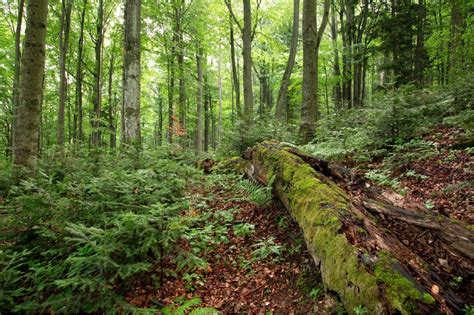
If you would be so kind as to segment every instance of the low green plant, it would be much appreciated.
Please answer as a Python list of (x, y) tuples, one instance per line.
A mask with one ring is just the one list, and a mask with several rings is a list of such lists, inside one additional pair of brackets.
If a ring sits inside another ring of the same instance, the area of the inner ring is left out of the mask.
[(355, 307), (354, 306), (353, 310), (355, 314), (359, 315), (366, 314), (368, 313), (368, 309), (365, 307), (361, 305), (359, 305)]
[(251, 246), (256, 249), (252, 250), (252, 255), (253, 259), (257, 261), (266, 259), (271, 256), (274, 256), (273, 260), (278, 260), (281, 256), (283, 253), (283, 248), (282, 246), (275, 243), (275, 241), (274, 237), (268, 237), (270, 238), (260, 240), (259, 242)]
[(271, 201), (273, 197), (272, 194), (272, 185), (270, 184), (267, 186), (263, 186), (253, 180), (247, 179), (241, 179), (237, 184), (237, 188), (241, 191), (248, 200), (256, 204), (260, 205), (264, 205)]
[(254, 231), (255, 230), (255, 226), (254, 224), (246, 223), (238, 223), (240, 224), (235, 224), (233, 227), (233, 231), (234, 235), (244, 237), (250, 236)]
[(196, 297), (191, 299), (187, 300), (183, 298), (179, 298), (173, 303), (165, 307), (160, 310), (163, 315), (186, 315), (184, 314), (193, 315), (216, 315), (219, 313), (216, 309), (199, 307), (197, 306), (202, 303), (201, 299)]
[(317, 287), (314, 288), (313, 287), (309, 293), (310, 298), (313, 300), (317, 300), (320, 296), (321, 292), (321, 288)]
[(474, 315), (474, 306), (464, 305), (463, 309), (461, 311), (464, 313), (462, 314), (469, 315)]

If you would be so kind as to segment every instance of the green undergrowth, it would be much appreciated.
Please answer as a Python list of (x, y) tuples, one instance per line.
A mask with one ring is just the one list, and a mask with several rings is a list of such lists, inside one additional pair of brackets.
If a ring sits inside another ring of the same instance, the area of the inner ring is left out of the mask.
[[(49, 154), (41, 161), (33, 177), (14, 182), (6, 170), (1, 182), (0, 218), (1, 222), (0, 263), (0, 313), (81, 313), (85, 312), (132, 313), (156, 313), (157, 309), (141, 309), (127, 303), (123, 297), (137, 279), (162, 265), (162, 261), (168, 258), (177, 266), (176, 270), (165, 270), (166, 274), (181, 277), (207, 265), (199, 258), (200, 244), (206, 243), (207, 227), (200, 225), (198, 221), (205, 219), (180, 215), (189, 208), (189, 203), (184, 193), (188, 184), (203, 177), (186, 157), (162, 151), (103, 153), (89, 154), (80, 150), (71, 155), (67, 154), (60, 158)], [(184, 239), (193, 244), (192, 250), (182, 248), (179, 244)]]

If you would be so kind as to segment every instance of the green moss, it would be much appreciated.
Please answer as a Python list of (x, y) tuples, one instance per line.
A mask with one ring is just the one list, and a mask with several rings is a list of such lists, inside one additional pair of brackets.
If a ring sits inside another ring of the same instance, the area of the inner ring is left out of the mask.
[(435, 303), (436, 301), (433, 296), (428, 293), (424, 293), (422, 297), (424, 302), (427, 304), (431, 305)]
[(388, 253), (383, 252), (380, 256), (380, 259), (375, 268), (375, 275), (377, 279), (385, 284), (386, 288), (386, 295), (389, 300), (390, 305), (395, 309), (396, 309), (402, 314), (412, 314), (415, 309), (415, 303), (422, 298), (421, 292), (415, 288), (413, 283), (407, 278), (403, 276), (393, 268), (396, 262), (397, 261), (390, 257)]

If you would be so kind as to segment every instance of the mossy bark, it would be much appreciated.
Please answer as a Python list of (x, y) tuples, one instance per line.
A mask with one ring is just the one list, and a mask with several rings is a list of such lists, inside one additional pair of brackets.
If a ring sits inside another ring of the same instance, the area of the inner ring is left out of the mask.
[[(329, 168), (326, 161), (317, 167), (308, 161), (315, 158), (304, 154), (293, 148), (274, 142), (265, 142), (247, 151), (243, 156), (247, 163), (247, 174), (264, 183), (274, 182), (274, 194), (280, 199), (303, 231), (307, 247), (320, 269), (325, 287), (339, 296), (347, 311), (352, 314), (356, 306), (363, 305), (370, 314), (399, 313), (406, 314), (427, 313), (434, 309), (433, 300), (437, 301), (437, 310), (447, 305), (455, 309), (460, 301), (445, 301), (454, 299), (439, 294), (433, 298), (429, 290), (433, 284), (430, 271), (424, 269), (424, 265), (418, 256), (409, 251), (393, 236), (385, 233), (383, 228), (377, 227), (377, 220), (354, 205), (353, 199), (338, 185), (323, 173), (328, 172), (334, 174), (334, 178), (347, 176), (341, 168)], [(354, 240), (354, 230), (360, 230), (360, 233), (366, 235), (364, 241), (375, 244), (371, 250), (359, 245), (360, 241)], [(418, 262), (405, 262), (404, 258)]]

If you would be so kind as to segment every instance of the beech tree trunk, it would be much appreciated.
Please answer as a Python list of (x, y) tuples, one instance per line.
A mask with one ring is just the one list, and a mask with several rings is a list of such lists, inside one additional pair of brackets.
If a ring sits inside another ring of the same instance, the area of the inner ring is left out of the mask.
[[(381, 192), (347, 169), (316, 158), (287, 145), (276, 142), (264, 142), (244, 152), (244, 160), (236, 164), (240, 169), (245, 168), (247, 175), (267, 185), (272, 182), (274, 193), (282, 202), (302, 229), (308, 249), (321, 272), (323, 282), (327, 289), (337, 294), (349, 313), (354, 313), (354, 308), (361, 305), (367, 308), (368, 314), (400, 314), (434, 313), (457, 314), (466, 305), (472, 304), (472, 296), (464, 295), (465, 300), (459, 295), (472, 287), (472, 275), (474, 271), (474, 233), (460, 224), (454, 223), (448, 218), (434, 214), (420, 206), (399, 202), (400, 198)], [(445, 272), (447, 267), (453, 273), (467, 280), (455, 291), (449, 283), (453, 275)]]
[(113, 93), (113, 76), (115, 64), (115, 56), (114, 52), (115, 47), (112, 47), (111, 52), (109, 67), (108, 82), (108, 116), (109, 138), (109, 144), (110, 148), (116, 148), (116, 124), (115, 120), (116, 108), (116, 100)]
[(203, 71), (202, 66), (203, 52), (203, 48), (198, 48), (198, 53), (197, 51), (196, 59), (198, 79), (197, 104), (197, 118), (196, 127), (195, 144), (196, 152), (197, 154), (201, 153), (202, 149), (202, 122), (203, 100)]
[(104, 35), (103, 30), (104, 5), (103, 0), (99, 0), (97, 11), (96, 31), (95, 44), (95, 59), (94, 76), (93, 99), (93, 109), (91, 121), (92, 132), (91, 137), (91, 143), (94, 148), (100, 145), (101, 138), (101, 134), (100, 130), (101, 124), (102, 98), (102, 48)]
[(243, 30), (242, 34), (243, 40), (243, 67), (244, 101), (244, 118), (247, 125), (250, 125), (252, 120), (253, 115), (254, 103), (253, 94), (252, 71), (252, 57), (251, 53), (252, 45), (252, 28), (251, 5), (251, 0), (243, 0), (244, 22)]
[(19, 104), (19, 88), (20, 80), (21, 58), (21, 30), (23, 18), (24, 4), (24, 0), (18, 0), (18, 7), (17, 22), (15, 30), (15, 67), (13, 85), (12, 110), (12, 120), (11, 127), (8, 144), (7, 155), (10, 156), (12, 152), (13, 140), (14, 136), (14, 132), (16, 124), (17, 111)]
[(67, 91), (66, 72), (66, 61), (69, 45), (69, 34), (71, 18), (72, 0), (61, 0), (61, 21), (59, 39), (59, 72), (60, 79), (59, 86), (59, 105), (58, 110), (57, 143), (60, 147), (64, 145), (65, 137), (65, 107)]
[(293, 0), (293, 24), (291, 41), (290, 46), (290, 51), (286, 68), (281, 82), (277, 99), (276, 110), (275, 114), (277, 119), (284, 124), (286, 121), (287, 94), (291, 76), (293, 69), (295, 61), (296, 56), (298, 39), (299, 21), (299, 6), (300, 0)]
[(45, 44), (47, 28), (48, 0), (29, 0), (27, 6), (27, 17), (23, 52), (21, 60), (19, 104), (17, 110), (17, 119), (14, 131), (13, 154), (13, 163), (18, 166), (24, 166), (31, 169), (34, 165), (38, 154), (39, 130), (41, 119), (41, 111), (42, 91), (46, 51)]
[(229, 12), (230, 34), (230, 40), (231, 56), (232, 76), (233, 90), (235, 94), (235, 102), (237, 114), (238, 117), (240, 117), (242, 113), (241, 107), (240, 92), (240, 84), (237, 65), (236, 58), (235, 48), (234, 29), (232, 17), (232, 16)]
[(334, 0), (333, 0), (332, 4), (331, 13), (331, 34), (333, 50), (334, 54), (333, 69), (333, 73), (336, 78), (336, 82), (334, 84), (333, 92), (334, 104), (336, 109), (342, 109), (342, 100), (341, 77), (341, 73), (339, 61), (339, 50), (337, 40), (337, 32), (338, 28), (336, 14), (336, 8), (334, 4)]
[(83, 131), (83, 118), (82, 95), (82, 62), (84, 35), (84, 28), (86, 8), (87, 4), (87, 0), (83, 0), (81, 16), (80, 23), (80, 33), (78, 43), (78, 52), (76, 72), (76, 80), (75, 103), (76, 107), (74, 119), (74, 138), (80, 142), (82, 142), (84, 138)]
[(300, 137), (302, 143), (308, 143), (314, 136), (316, 122), (318, 114), (318, 66), (319, 48), (324, 31), (327, 25), (330, 6), (330, 0), (325, 0), (323, 16), (319, 29), (317, 29), (316, 16), (316, 12), (317, 0), (304, 0), (303, 15), (303, 100), (301, 108)]
[(141, 146), (140, 105), (140, 44), (141, 22), (141, 0), (127, 0), (125, 7), (125, 39), (124, 72), (124, 87), (123, 117), (124, 121), (123, 125), (122, 136), (123, 143), (128, 144), (133, 144)]

